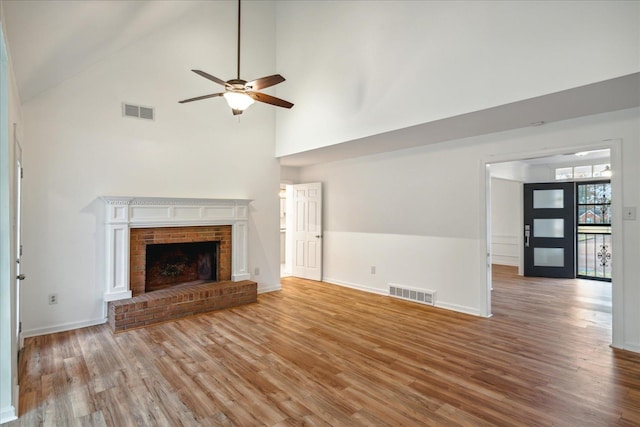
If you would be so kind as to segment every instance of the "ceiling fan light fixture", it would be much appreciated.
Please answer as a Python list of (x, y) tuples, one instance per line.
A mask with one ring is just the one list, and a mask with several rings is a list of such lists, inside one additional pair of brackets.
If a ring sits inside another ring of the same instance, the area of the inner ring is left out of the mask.
[(204, 95), (179, 101), (179, 103), (184, 103), (223, 96), (232, 110), (234, 116), (240, 114), (256, 101), (288, 109), (292, 108), (295, 104), (258, 91), (275, 85), (285, 81), (285, 78), (278, 74), (262, 77), (248, 82), (240, 78), (240, 57), (241, 15), (241, 0), (238, 0), (238, 22), (237, 53), (237, 78), (226, 81), (200, 70), (192, 69), (193, 72), (224, 87), (226, 92), (221, 92)]
[(235, 111), (243, 111), (247, 109), (251, 105), (255, 102), (250, 96), (243, 92), (237, 91), (226, 91), (223, 95), (227, 102), (230, 108)]

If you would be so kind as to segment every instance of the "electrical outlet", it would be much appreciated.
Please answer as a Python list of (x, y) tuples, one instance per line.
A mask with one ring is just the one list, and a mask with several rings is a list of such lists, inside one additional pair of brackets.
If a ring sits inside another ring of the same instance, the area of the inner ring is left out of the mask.
[(375, 266), (371, 266), (370, 273), (372, 274), (376, 274), (376, 268)]
[(55, 294), (49, 294), (48, 298), (48, 302), (50, 305), (59, 303), (58, 302), (58, 298), (57, 294), (53, 293)]
[(257, 266), (254, 270), (254, 275), (257, 276), (260, 274), (260, 270)]

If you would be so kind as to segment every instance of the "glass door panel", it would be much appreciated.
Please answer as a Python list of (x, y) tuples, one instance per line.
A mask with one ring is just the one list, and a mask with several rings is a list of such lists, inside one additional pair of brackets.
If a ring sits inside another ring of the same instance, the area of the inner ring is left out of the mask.
[(576, 271), (578, 277), (600, 280), (611, 281), (611, 275), (613, 259), (611, 237), (611, 190), (610, 181), (599, 181), (597, 182), (581, 183), (577, 184), (577, 253), (576, 260), (577, 264)]

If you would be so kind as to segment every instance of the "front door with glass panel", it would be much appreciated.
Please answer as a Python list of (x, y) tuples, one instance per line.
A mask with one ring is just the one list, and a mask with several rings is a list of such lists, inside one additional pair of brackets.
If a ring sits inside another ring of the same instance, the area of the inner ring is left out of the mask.
[(575, 278), (575, 210), (574, 183), (544, 183), (542, 184), (524, 184), (524, 276), (530, 276), (564, 278)]

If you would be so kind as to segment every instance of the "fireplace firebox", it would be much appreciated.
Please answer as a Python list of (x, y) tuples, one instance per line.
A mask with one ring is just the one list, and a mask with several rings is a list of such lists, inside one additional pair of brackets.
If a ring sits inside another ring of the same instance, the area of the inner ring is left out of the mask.
[(218, 281), (218, 241), (206, 241), (203, 242), (151, 244), (146, 246), (145, 279), (145, 293), (185, 284), (196, 284), (211, 281)]

